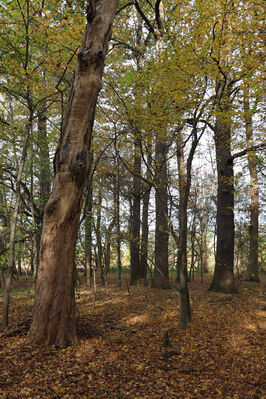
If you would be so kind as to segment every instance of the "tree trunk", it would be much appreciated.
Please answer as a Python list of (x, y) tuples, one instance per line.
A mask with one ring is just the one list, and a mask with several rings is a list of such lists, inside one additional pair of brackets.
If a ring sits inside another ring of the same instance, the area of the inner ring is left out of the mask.
[(21, 245), (18, 246), (17, 255), (17, 270), (18, 276), (22, 276), (22, 255), (21, 257), (22, 250)]
[(46, 203), (47, 203), (50, 194), (51, 178), (50, 164), (49, 143), (47, 135), (47, 126), (46, 107), (46, 103), (47, 102), (43, 101), (38, 115), (38, 136), (39, 158), (39, 182), (40, 192), (39, 196), (40, 200), (40, 205), (41, 219), (42, 219)]
[[(36, 208), (34, 202), (34, 186), (33, 165), (33, 159), (31, 160), (30, 181), (31, 181), (30, 188), (30, 205), (32, 221), (32, 227), (35, 232), (36, 230), (36, 232), (32, 238), (32, 257), (31, 268), (31, 272), (34, 277), (34, 281), (36, 280), (38, 267), (39, 259), (39, 243), (37, 230), (36, 215), (35, 210)], [(33, 152), (33, 148), (32, 147), (32, 152)]]
[(92, 285), (93, 274), (92, 257), (92, 234), (93, 218), (92, 214), (93, 204), (93, 174), (94, 170), (93, 165), (93, 152), (89, 150), (89, 164), (88, 179), (86, 197), (85, 210), (84, 208), (85, 216), (84, 228), (85, 230), (85, 269), (86, 285), (91, 287)]
[[(259, 208), (259, 192), (257, 171), (256, 164), (256, 154), (248, 151), (248, 167), (250, 175), (250, 187), (249, 191), (250, 195), (250, 220), (249, 233), (250, 245), (247, 271), (248, 275), (246, 280), (253, 282), (259, 282), (258, 255), (258, 248)], [(252, 147), (253, 145), (252, 116), (252, 111), (250, 110), (249, 97), (249, 89), (247, 85), (245, 85), (244, 94), (244, 116), (245, 120), (246, 142), (247, 148)]]
[(207, 274), (208, 272), (208, 261), (209, 257), (208, 250), (207, 238), (206, 223), (204, 219), (205, 218), (204, 215), (199, 217), (200, 225), (200, 251), (202, 270), (203, 275), (204, 273)]
[(30, 125), (27, 125), (26, 135), (21, 157), (17, 178), (16, 183), (16, 194), (15, 205), (13, 213), (11, 220), (10, 231), (9, 251), (8, 266), (8, 274), (5, 281), (5, 286), (3, 298), (3, 318), (2, 323), (3, 327), (8, 327), (9, 308), (10, 298), (12, 279), (14, 271), (15, 265), (15, 243), (17, 222), (19, 211), (20, 202), (21, 194), (20, 189), (23, 171), (27, 154), (27, 151), (30, 134)]
[[(35, 266), (34, 273), (34, 279), (36, 282), (38, 271), (41, 236), (42, 223), (45, 206), (48, 200), (50, 194), (51, 180), (50, 160), (49, 147), (49, 143), (47, 135), (47, 127), (46, 106), (46, 102), (44, 99), (41, 103), (40, 109), (38, 115), (38, 136), (39, 158), (39, 199), (40, 203), (39, 207), (40, 213), (37, 218), (33, 215), (34, 223), (36, 226), (37, 231), (34, 237), (36, 256)], [(32, 214), (34, 215), (33, 201), (32, 197)]]
[(105, 239), (105, 248), (104, 252), (105, 264), (105, 275), (107, 275), (110, 271), (111, 250), (111, 239), (112, 231), (114, 227), (115, 223), (115, 217), (114, 217), (111, 222), (106, 232)]
[(116, 168), (117, 168), (115, 177), (114, 182), (114, 193), (115, 215), (116, 237), (116, 241), (117, 263), (117, 271), (118, 283), (118, 287), (121, 287), (122, 281), (122, 274), (121, 253), (121, 241), (120, 220), (120, 176), (119, 165), (119, 161), (117, 158)]
[(96, 226), (96, 231), (97, 251), (97, 268), (101, 269), (97, 271), (100, 272), (102, 286), (104, 287), (105, 285), (104, 271), (103, 256), (102, 246), (101, 233), (101, 220), (102, 200), (102, 190), (101, 181), (99, 182), (98, 197), (97, 211)]
[[(144, 271), (141, 267), (140, 256), (140, 217), (141, 189), (140, 184), (141, 182), (139, 177), (141, 173), (141, 161), (140, 140), (140, 136), (138, 130), (134, 128), (134, 162), (133, 189), (132, 213), (131, 228), (131, 234), (130, 257), (130, 285), (133, 285), (142, 278), (144, 278)], [(141, 46), (142, 30), (142, 18), (138, 13), (137, 17), (136, 38), (136, 47)], [(141, 71), (141, 59), (142, 57), (140, 53), (135, 53), (135, 59), (137, 66), (137, 71)], [(136, 100), (140, 94), (133, 86), (133, 93)]]
[(231, 293), (235, 292), (234, 273), (234, 185), (233, 162), (230, 149), (231, 141), (231, 122), (229, 113), (230, 107), (230, 101), (228, 92), (230, 84), (230, 78), (228, 75), (225, 82), (217, 82), (216, 89), (216, 93), (218, 104), (214, 130), (216, 154), (218, 185), (217, 212), (217, 236), (216, 259), (214, 274), (212, 283), (209, 290), (218, 292)]
[(85, 269), (86, 285), (91, 287), (92, 283), (93, 274), (92, 259), (92, 222), (93, 224), (92, 215), (92, 189), (88, 194), (89, 198), (88, 201), (88, 205), (85, 218)]
[(196, 226), (196, 216), (194, 212), (193, 219), (191, 233), (191, 263), (190, 268), (189, 275), (188, 277), (190, 282), (192, 279), (192, 272), (194, 272), (195, 264), (195, 244)]
[(134, 165), (133, 188), (133, 197), (132, 214), (131, 227), (131, 231), (130, 260), (130, 284), (133, 285), (140, 279), (145, 277), (144, 276), (140, 263), (140, 180), (138, 176), (141, 172), (141, 160), (140, 151), (136, 135), (138, 134), (135, 132), (134, 147)]
[(149, 208), (150, 192), (151, 188), (150, 187), (146, 187), (146, 192), (144, 193), (142, 207), (142, 232), (141, 241), (140, 262), (140, 267), (143, 272), (143, 276), (144, 278), (145, 284), (147, 284), (148, 254), (148, 243), (149, 227), (148, 220)]
[[(4, 187), (2, 192), (1, 193), (2, 187), (0, 187), (0, 218), (1, 228), (2, 226), (0, 233), (0, 255), (5, 252), (5, 248), (7, 247), (7, 238), (8, 220), (6, 212), (6, 208), (5, 204), (6, 202), (4, 192)], [(0, 178), (2, 181), (2, 174), (0, 170)]]
[(179, 208), (179, 233), (178, 248), (177, 271), (177, 276), (180, 286), (180, 305), (179, 328), (186, 328), (188, 323), (191, 321), (191, 312), (189, 295), (187, 269), (187, 212), (188, 202), (191, 184), (191, 176), (192, 162), (198, 141), (197, 136), (197, 131), (196, 127), (193, 127), (193, 139), (192, 144), (187, 161), (187, 165), (185, 167), (184, 154), (184, 142), (182, 134), (180, 130), (177, 156), (178, 164), (179, 190), (179, 195), (180, 199)]
[(168, 258), (168, 243), (169, 239), (168, 218), (168, 200), (167, 185), (168, 181), (167, 172), (167, 163), (166, 159), (167, 151), (167, 147), (165, 138), (161, 138), (157, 136), (156, 138), (155, 159), (156, 166), (155, 175), (156, 173), (155, 182), (156, 187), (155, 196), (156, 216), (155, 239), (155, 262), (154, 283), (156, 288), (165, 289), (169, 289), (170, 287), (169, 281)]
[(98, 0), (97, 4), (91, 7), (87, 17), (87, 23), (81, 48), (79, 53), (71, 89), (63, 123), (59, 144), (54, 160), (55, 176), (53, 186), (53, 191), (45, 208), (41, 244), (39, 270), (36, 285), (35, 301), (32, 322), (29, 333), (29, 338), (31, 342), (42, 344), (54, 345), (62, 347), (77, 342), (75, 319), (74, 280), (74, 258), (82, 199), (82, 195), (88, 172), (88, 152), (90, 144), (97, 98), (100, 89), (105, 58), (107, 51), (108, 42), (111, 36), (112, 24), (116, 13), (117, 0)]

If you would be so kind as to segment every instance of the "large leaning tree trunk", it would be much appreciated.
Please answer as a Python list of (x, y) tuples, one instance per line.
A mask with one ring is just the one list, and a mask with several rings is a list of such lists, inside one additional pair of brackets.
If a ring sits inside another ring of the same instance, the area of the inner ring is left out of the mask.
[(54, 161), (55, 173), (52, 193), (45, 208), (41, 243), (39, 269), (36, 285), (35, 301), (32, 322), (29, 333), (29, 340), (34, 343), (53, 345), (64, 347), (77, 341), (77, 337), (75, 321), (74, 274), (74, 257), (81, 207), (83, 190), (86, 182), (88, 171), (88, 153), (94, 119), (96, 101), (101, 85), (102, 76), (108, 44), (110, 38), (118, 0), (98, 0), (97, 3), (90, 1), (87, 10), (87, 23), (82, 44), (78, 56), (75, 73), (64, 118), (59, 144)]
[(230, 75), (228, 73), (223, 81), (217, 81), (216, 88), (217, 109), (216, 120), (214, 128), (218, 184), (217, 213), (217, 237), (216, 260), (213, 280), (209, 290), (218, 292), (231, 293), (235, 292), (234, 271), (234, 183), (233, 160), (231, 154), (231, 120), (230, 116), (231, 104), (230, 93), (232, 82)]

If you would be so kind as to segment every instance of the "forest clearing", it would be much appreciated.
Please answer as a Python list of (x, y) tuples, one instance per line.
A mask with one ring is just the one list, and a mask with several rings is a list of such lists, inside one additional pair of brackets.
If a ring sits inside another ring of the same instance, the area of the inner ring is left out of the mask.
[[(117, 288), (111, 276), (108, 296), (103, 288), (98, 289), (95, 300), (93, 289), (79, 287), (77, 295), (77, 309), (79, 344), (59, 350), (54, 347), (32, 346), (28, 344), (26, 336), (28, 331), (33, 304), (32, 289), (20, 287), (14, 291), (10, 317), (10, 327), (6, 330), (0, 330), (0, 399), (8, 399), (55, 399), (59, 398), (78, 399), (106, 398), (157, 399), (264, 399), (263, 391), (265, 374), (263, 365), (265, 344), (265, 304), (263, 296), (263, 283), (242, 283), (237, 294), (229, 295), (207, 291), (210, 279), (206, 278), (203, 284), (197, 277), (190, 285), (193, 321), (186, 330), (178, 329), (178, 292), (174, 290), (157, 290), (140, 286), (128, 287), (123, 277), (123, 288)], [(166, 356), (172, 349), (165, 345), (164, 332), (168, 331), (171, 343), (180, 347), (180, 355)]]

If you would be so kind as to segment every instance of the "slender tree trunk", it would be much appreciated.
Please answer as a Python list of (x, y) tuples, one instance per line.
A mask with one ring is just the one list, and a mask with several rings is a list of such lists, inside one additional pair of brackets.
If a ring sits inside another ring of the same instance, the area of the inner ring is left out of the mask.
[[(35, 233), (32, 238), (32, 251), (31, 268), (31, 272), (34, 277), (34, 281), (35, 281), (37, 274), (38, 265), (39, 261), (39, 244), (38, 239), (37, 237), (38, 233)], [(31, 160), (30, 183), (30, 203), (32, 222), (32, 227), (34, 231), (37, 231), (36, 215), (35, 211), (34, 196), (33, 188), (34, 188), (33, 164), (33, 159)], [(31, 150), (33, 151), (33, 147)], [(33, 153), (32, 155), (33, 158)]]
[[(141, 173), (141, 160), (140, 141), (140, 137), (139, 133), (136, 128), (134, 131), (134, 162), (133, 189), (132, 213), (131, 228), (131, 234), (130, 257), (130, 284), (133, 285), (142, 278), (144, 278), (144, 271), (141, 267), (140, 256), (140, 220), (141, 186), (141, 181), (139, 177)], [(142, 19), (138, 13), (137, 18), (136, 41), (136, 45), (137, 49), (141, 44), (142, 32)], [(135, 58), (137, 66), (137, 71), (141, 71), (141, 53), (136, 53)], [(137, 96), (141, 95), (133, 88), (133, 93), (137, 102)]]
[(198, 141), (196, 134), (197, 134), (196, 127), (193, 127), (193, 140), (186, 166), (185, 167), (182, 130), (179, 134), (178, 153), (178, 163), (179, 189), (180, 204), (179, 205), (179, 233), (178, 248), (177, 271), (177, 275), (180, 286), (180, 305), (179, 328), (186, 328), (188, 323), (191, 321), (191, 312), (189, 295), (187, 269), (187, 212), (188, 202), (191, 184), (191, 176), (192, 162)]
[(41, 219), (42, 219), (45, 207), (48, 200), (50, 194), (51, 180), (52, 180), (51, 175), (50, 164), (49, 143), (47, 135), (47, 126), (46, 107), (46, 103), (47, 102), (43, 101), (40, 108), (38, 115), (38, 135), (39, 157), (39, 178), (40, 196), (39, 194), (40, 200), (40, 205)]
[[(8, 221), (6, 213), (6, 209), (5, 205), (6, 201), (5, 202), (4, 187), (2, 192), (1, 193), (2, 187), (0, 187), (0, 221), (2, 228), (0, 234), (0, 253), (1, 255), (3, 250), (4, 251), (7, 245), (7, 237)], [(2, 174), (0, 170), (0, 178), (2, 181)]]
[(102, 200), (102, 189), (101, 182), (99, 182), (98, 201), (97, 208), (96, 229), (97, 252), (97, 268), (100, 269), (98, 272), (100, 271), (101, 281), (103, 287), (105, 284), (104, 274), (103, 255), (102, 247), (101, 230), (101, 220)]
[(92, 259), (92, 222), (93, 224), (92, 217), (92, 191), (90, 190), (91, 191), (87, 194), (89, 195), (88, 205), (85, 218), (85, 269), (86, 285), (91, 287), (92, 283), (93, 274)]
[(117, 168), (116, 174), (114, 182), (114, 192), (115, 214), (116, 236), (116, 241), (117, 263), (117, 269), (118, 283), (118, 287), (121, 287), (122, 281), (122, 273), (121, 252), (121, 241), (120, 220), (120, 176), (119, 165), (119, 161), (117, 160), (116, 168)]
[[(248, 272), (247, 280), (253, 282), (259, 282), (258, 255), (258, 241), (259, 219), (259, 191), (257, 171), (256, 162), (256, 154), (249, 151), (248, 156), (248, 165), (250, 177), (250, 187), (249, 191), (250, 195), (250, 221), (249, 232), (250, 244), (247, 273)], [(246, 142), (247, 148), (252, 147), (254, 143), (253, 142), (252, 119), (252, 111), (250, 110), (249, 97), (249, 89), (247, 85), (245, 85), (244, 94), (244, 116), (245, 120)]]
[(214, 130), (217, 168), (218, 186), (217, 211), (217, 238), (216, 261), (214, 274), (212, 283), (209, 290), (218, 292), (231, 293), (235, 292), (234, 273), (234, 183), (233, 162), (230, 149), (231, 141), (231, 122), (229, 113), (230, 109), (230, 101), (228, 92), (230, 85), (230, 78), (228, 75), (225, 82), (217, 82), (216, 89), (216, 95), (218, 103), (216, 119)]
[[(42, 223), (44, 212), (45, 206), (48, 200), (50, 193), (51, 182), (52, 178), (51, 175), (50, 164), (49, 143), (47, 135), (47, 128), (46, 105), (46, 101), (42, 100), (38, 115), (38, 136), (39, 158), (39, 199), (40, 203), (39, 208), (40, 213), (37, 218), (34, 215), (34, 223), (36, 226), (37, 231), (34, 238), (35, 245), (36, 257), (34, 273), (34, 280), (36, 281), (38, 272), (41, 235)], [(33, 201), (32, 197), (32, 214), (34, 214)]]
[(86, 285), (91, 287), (92, 285), (93, 276), (92, 255), (92, 237), (93, 217), (92, 213), (93, 205), (93, 171), (94, 173), (93, 164), (93, 152), (89, 150), (89, 166), (88, 179), (86, 196), (85, 211), (85, 220), (84, 224), (85, 234), (85, 271)]
[(206, 223), (204, 217), (205, 216), (200, 216), (200, 251), (202, 270), (203, 275), (204, 273), (208, 273), (208, 257), (209, 259), (208, 252), (207, 236), (206, 227)]
[(191, 262), (189, 274), (189, 281), (191, 281), (192, 277), (192, 271), (194, 271), (195, 265), (195, 244), (196, 226), (196, 220), (195, 213), (193, 217), (193, 218), (191, 234)]
[[(144, 280), (144, 284), (147, 285), (148, 258), (148, 248), (149, 226), (149, 204), (150, 200), (151, 186), (145, 183), (143, 187), (144, 192), (142, 200), (142, 233), (141, 238), (140, 261), (140, 266), (143, 272)], [(148, 143), (147, 152), (148, 152), (147, 159), (147, 163), (146, 178), (148, 182), (152, 180), (151, 171), (152, 155), (151, 157), (152, 149), (152, 145)]]
[(111, 237), (112, 231), (114, 227), (115, 223), (115, 217), (114, 217), (111, 222), (106, 232), (105, 241), (105, 250), (104, 254), (105, 262), (105, 273), (106, 275), (110, 272), (110, 268), (111, 250)]
[(156, 171), (155, 183), (156, 187), (155, 196), (156, 216), (155, 239), (155, 261), (154, 282), (156, 288), (166, 289), (170, 288), (169, 280), (168, 257), (169, 228), (168, 225), (168, 201), (167, 184), (168, 184), (166, 155), (167, 155), (167, 147), (165, 138), (161, 138), (157, 136), (156, 141), (155, 155)]
[(18, 276), (22, 276), (22, 258), (21, 253), (22, 251), (21, 246), (20, 244), (18, 248), (17, 259), (17, 268)]
[(142, 232), (141, 241), (140, 262), (140, 267), (143, 272), (143, 276), (144, 278), (145, 284), (147, 284), (147, 280), (148, 260), (148, 242), (149, 228), (148, 219), (149, 209), (150, 191), (150, 187), (146, 187), (146, 192), (144, 193), (142, 207)]
[(132, 215), (131, 226), (131, 234), (130, 257), (130, 284), (133, 285), (140, 279), (145, 277), (144, 276), (140, 263), (140, 190), (140, 179), (136, 176), (141, 174), (141, 160), (140, 151), (137, 138), (137, 133), (135, 133), (134, 146), (134, 165), (133, 188)]
[(83, 191), (88, 173), (88, 151), (90, 146), (96, 103), (101, 84), (104, 62), (110, 37), (117, 4), (117, 0), (98, 0), (97, 4), (91, 2), (91, 7), (87, 16), (87, 23), (81, 48), (79, 53), (74, 77), (65, 114), (58, 148), (54, 160), (55, 176), (53, 186), (53, 191), (45, 208), (41, 244), (39, 270), (36, 285), (35, 301), (32, 322), (29, 333), (30, 342), (60, 346), (65, 346), (77, 341), (75, 320), (74, 279), (74, 259)]
[(5, 281), (5, 286), (3, 300), (3, 318), (2, 323), (3, 327), (9, 326), (8, 325), (9, 309), (11, 288), (15, 265), (15, 243), (17, 222), (19, 211), (20, 202), (21, 194), (20, 189), (23, 171), (27, 154), (27, 151), (30, 134), (30, 125), (27, 126), (25, 141), (23, 146), (21, 158), (16, 182), (16, 194), (15, 205), (13, 213), (11, 220), (10, 231), (9, 251), (8, 266), (8, 274)]

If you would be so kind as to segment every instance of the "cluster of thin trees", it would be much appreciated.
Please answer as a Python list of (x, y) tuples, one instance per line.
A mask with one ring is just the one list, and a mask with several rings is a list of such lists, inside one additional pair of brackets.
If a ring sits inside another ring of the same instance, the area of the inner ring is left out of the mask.
[[(3, 324), (7, 326), (10, 293), (16, 257), (22, 256), (15, 243), (31, 242), (33, 246), (32, 267), (36, 282), (34, 311), (29, 335), (31, 341), (62, 346), (76, 342), (74, 285), (76, 269), (84, 253), (84, 267), (88, 282), (94, 268), (100, 269), (103, 283), (109, 270), (114, 248), (119, 286), (121, 282), (123, 242), (127, 242), (130, 254), (130, 284), (146, 281), (149, 274), (153, 288), (170, 289), (172, 285), (169, 275), (169, 242), (174, 249), (175, 276), (180, 294), (180, 327), (185, 327), (191, 319), (188, 285), (188, 258), (193, 267), (197, 244), (202, 271), (208, 254), (208, 232), (215, 227), (215, 264), (211, 290), (228, 293), (236, 292), (235, 275), (235, 232), (234, 211), (236, 191), (234, 173), (235, 163), (244, 157), (250, 179), (244, 178), (249, 205), (249, 246), (246, 279), (259, 282), (258, 240), (259, 200), (259, 172), (264, 145), (260, 136), (262, 53), (261, 17), (263, 8), (259, 3), (254, 7), (244, 2), (227, 1), (201, 2), (183, 5), (172, 1), (115, 1), (89, 1), (85, 9), (77, 2), (42, 4), (26, 1), (10, 8), (8, 36), (2, 26), (1, 39), (7, 52), (11, 48), (22, 71), (20, 75), (5, 64), (5, 74), (1, 82), (1, 91), (5, 105), (1, 111), (1, 130), (6, 136), (2, 148), (5, 153), (1, 162), (1, 254), (9, 253), (2, 268), (5, 282)], [(62, 16), (50, 21), (52, 33), (57, 23), (68, 31), (74, 26), (76, 16), (85, 12), (86, 24), (81, 46), (74, 48), (81, 35), (78, 31), (70, 51), (62, 41), (60, 49), (54, 49), (46, 33), (37, 45), (36, 31), (38, 15), (48, 20), (56, 10)], [(10, 21), (16, 15), (25, 32), (19, 43), (10, 43), (15, 28)], [(209, 180), (198, 194), (200, 176)], [(206, 173), (193, 168), (193, 161), (206, 167)], [(9, 82), (8, 76), (18, 79), (22, 76), (19, 86)], [(212, 172), (205, 159), (213, 155), (215, 159), (208, 162), (216, 170)], [(105, 76), (103, 69), (112, 33)], [(45, 60), (57, 53), (61, 56), (53, 58), (52, 66)], [(75, 58), (76, 64), (74, 77), (69, 71)], [(53, 152), (53, 180), (50, 156)], [(55, 152), (53, 136), (58, 137)], [(54, 127), (60, 127), (57, 135)]]

